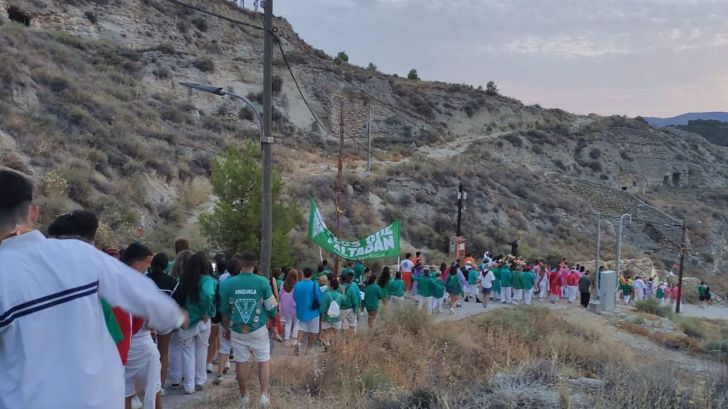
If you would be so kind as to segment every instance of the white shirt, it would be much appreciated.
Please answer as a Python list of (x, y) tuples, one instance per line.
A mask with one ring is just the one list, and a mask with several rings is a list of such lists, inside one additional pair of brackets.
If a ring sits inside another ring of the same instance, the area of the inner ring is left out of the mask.
[(495, 279), (494, 273), (490, 270), (488, 270), (488, 272), (484, 275), (481, 274), (480, 281), (481, 279), (481, 284), (482, 288), (488, 289), (492, 288), (492, 283)]
[(49, 409), (53, 408), (122, 409), (124, 405), (124, 372), (118, 352), (106, 327), (100, 301), (101, 296), (112, 306), (119, 306), (134, 315), (148, 318), (149, 325), (163, 333), (172, 331), (183, 323), (184, 317), (176, 303), (169, 297), (161, 293), (153, 281), (82, 241), (46, 239), (39, 231), (29, 233), (7, 239), (0, 244), (0, 369), (0, 409)]
[(644, 289), (646, 286), (643, 280), (642, 279), (638, 279), (634, 281), (633, 286), (636, 289)]
[(403, 272), (412, 272), (413, 266), (414, 268), (414, 264), (410, 259), (406, 259), (401, 262), (400, 267), (400, 271)]

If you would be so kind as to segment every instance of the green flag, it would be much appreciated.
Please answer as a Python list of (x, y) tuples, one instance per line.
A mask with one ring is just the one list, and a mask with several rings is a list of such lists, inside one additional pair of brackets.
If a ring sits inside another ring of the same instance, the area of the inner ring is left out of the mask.
[(400, 221), (397, 221), (390, 225), (362, 239), (351, 241), (345, 241), (338, 238), (327, 228), (322, 216), (317, 207), (314, 200), (311, 198), (311, 205), (308, 232), (309, 239), (327, 251), (349, 260), (368, 260), (384, 258), (394, 258), (398, 257), (400, 250)]

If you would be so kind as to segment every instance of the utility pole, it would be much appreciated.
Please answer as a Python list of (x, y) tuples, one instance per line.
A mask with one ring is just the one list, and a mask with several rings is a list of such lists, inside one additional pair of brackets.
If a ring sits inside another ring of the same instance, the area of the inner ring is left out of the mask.
[(264, 28), (265, 32), (264, 45), (263, 74), (263, 137), (261, 141), (262, 161), (262, 187), (261, 214), (262, 218), (261, 223), (262, 228), (261, 237), (260, 272), (269, 278), (271, 273), (272, 240), (272, 145), (274, 141), (272, 134), (272, 65), (273, 43), (273, 0), (264, 0)]
[(371, 120), (372, 116), (371, 101), (368, 105), (368, 113), (367, 136), (367, 146), (368, 144), (367, 153), (367, 174), (371, 174), (371, 147), (372, 143), (371, 138)]
[(463, 210), (463, 200), (467, 197), (467, 193), (463, 191), (463, 186), (460, 182), (458, 192), (458, 212), (457, 221), (456, 236), (461, 236), (462, 208)]
[(599, 300), (600, 294), (600, 258), (601, 236), (601, 216), (600, 212), (597, 212), (597, 229), (596, 244), (595, 267), (595, 271), (594, 275), (596, 283), (597, 295), (597, 300)]
[(678, 294), (676, 304), (676, 313), (680, 313), (682, 293), (682, 289), (684, 266), (684, 262), (685, 254), (687, 250), (687, 226), (685, 220), (683, 220), (682, 234), (682, 238), (680, 254), (679, 274), (678, 279)]
[(617, 241), (616, 267), (615, 271), (618, 278), (620, 273), (621, 256), (622, 240), (623, 230), (624, 218), (626, 217), (630, 218), (628, 224), (631, 224), (632, 218), (631, 214), (623, 214), (620, 219), (619, 231)]
[[(340, 237), (341, 229), (340, 216), (342, 212), (341, 209), (341, 199), (343, 180), (342, 182), (343, 174), (343, 160), (344, 138), (344, 99), (340, 98), (339, 123), (340, 126), (339, 139), (338, 170), (337, 175), (335, 205), (335, 233), (337, 237)], [(334, 263), (334, 273), (338, 275), (339, 269), (340, 256), (336, 255), (335, 254)]]

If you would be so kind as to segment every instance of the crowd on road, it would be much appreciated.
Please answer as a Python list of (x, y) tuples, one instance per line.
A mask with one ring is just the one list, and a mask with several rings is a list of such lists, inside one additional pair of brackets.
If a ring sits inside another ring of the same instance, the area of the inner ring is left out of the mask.
[[(353, 336), (365, 315), (367, 327), (375, 326), (381, 310), (412, 302), (428, 314), (453, 313), (465, 303), (529, 305), (536, 302), (589, 304), (593, 286), (592, 275), (584, 266), (572, 265), (565, 259), (553, 267), (542, 261), (530, 261), (513, 254), (494, 257), (488, 252), (477, 259), (470, 255), (451, 263), (427, 264), (422, 253), (406, 254), (398, 265), (372, 271), (361, 261), (346, 261), (340, 270), (325, 260), (316, 268), (275, 268), (269, 274), (259, 274), (255, 253), (210, 258), (203, 252), (192, 250), (185, 238), (174, 242), (174, 255), (153, 251), (137, 240), (121, 249), (96, 249), (95, 238), (99, 222), (95, 214), (82, 210), (58, 216), (45, 235), (35, 229), (39, 214), (30, 181), (16, 172), (0, 170), (0, 355), (4, 376), (0, 380), (0, 408), (162, 408), (162, 397), (172, 388), (191, 395), (220, 383), (234, 364), (242, 407), (250, 405), (249, 381), (256, 373), (260, 383), (259, 405), (266, 408), (270, 403), (271, 353), (279, 343), (296, 357), (315, 348), (326, 352), (332, 343)], [(678, 296), (668, 284), (624, 276), (620, 278), (620, 295), (625, 303), (653, 297), (665, 303)], [(710, 289), (702, 283), (700, 289), (701, 301), (710, 299)]]

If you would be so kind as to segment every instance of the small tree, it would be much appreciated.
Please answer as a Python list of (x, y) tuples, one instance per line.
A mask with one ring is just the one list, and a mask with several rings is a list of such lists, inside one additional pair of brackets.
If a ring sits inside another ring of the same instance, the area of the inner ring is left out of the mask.
[(349, 59), (349, 58), (345, 51), (340, 51), (335, 58), (335, 62), (339, 64), (344, 63), (348, 63)]
[[(231, 148), (213, 163), (212, 180), (213, 191), (217, 198), (212, 211), (204, 213), (199, 216), (201, 231), (214, 246), (218, 247), (227, 254), (239, 254), (244, 251), (259, 251), (261, 236), (261, 185), (262, 167), (259, 160), (260, 155), (258, 145), (251, 141), (247, 141), (241, 147)], [(274, 171), (272, 184), (273, 198), (273, 253), (272, 257), (273, 265), (281, 266), (292, 265), (294, 261), (293, 249), (287, 235), (294, 226), (301, 223), (301, 215), (294, 204), (285, 204), (280, 198), (284, 184), (279, 172)]]
[(417, 70), (413, 68), (413, 69), (410, 70), (407, 76), (408, 79), (413, 80), (420, 80)]
[(376, 72), (378, 70), (377, 66), (373, 63), (370, 62), (367, 67), (367, 70), (371, 72)]
[(498, 95), (498, 88), (494, 81), (489, 81), (486, 85), (486, 94), (491, 95)]

